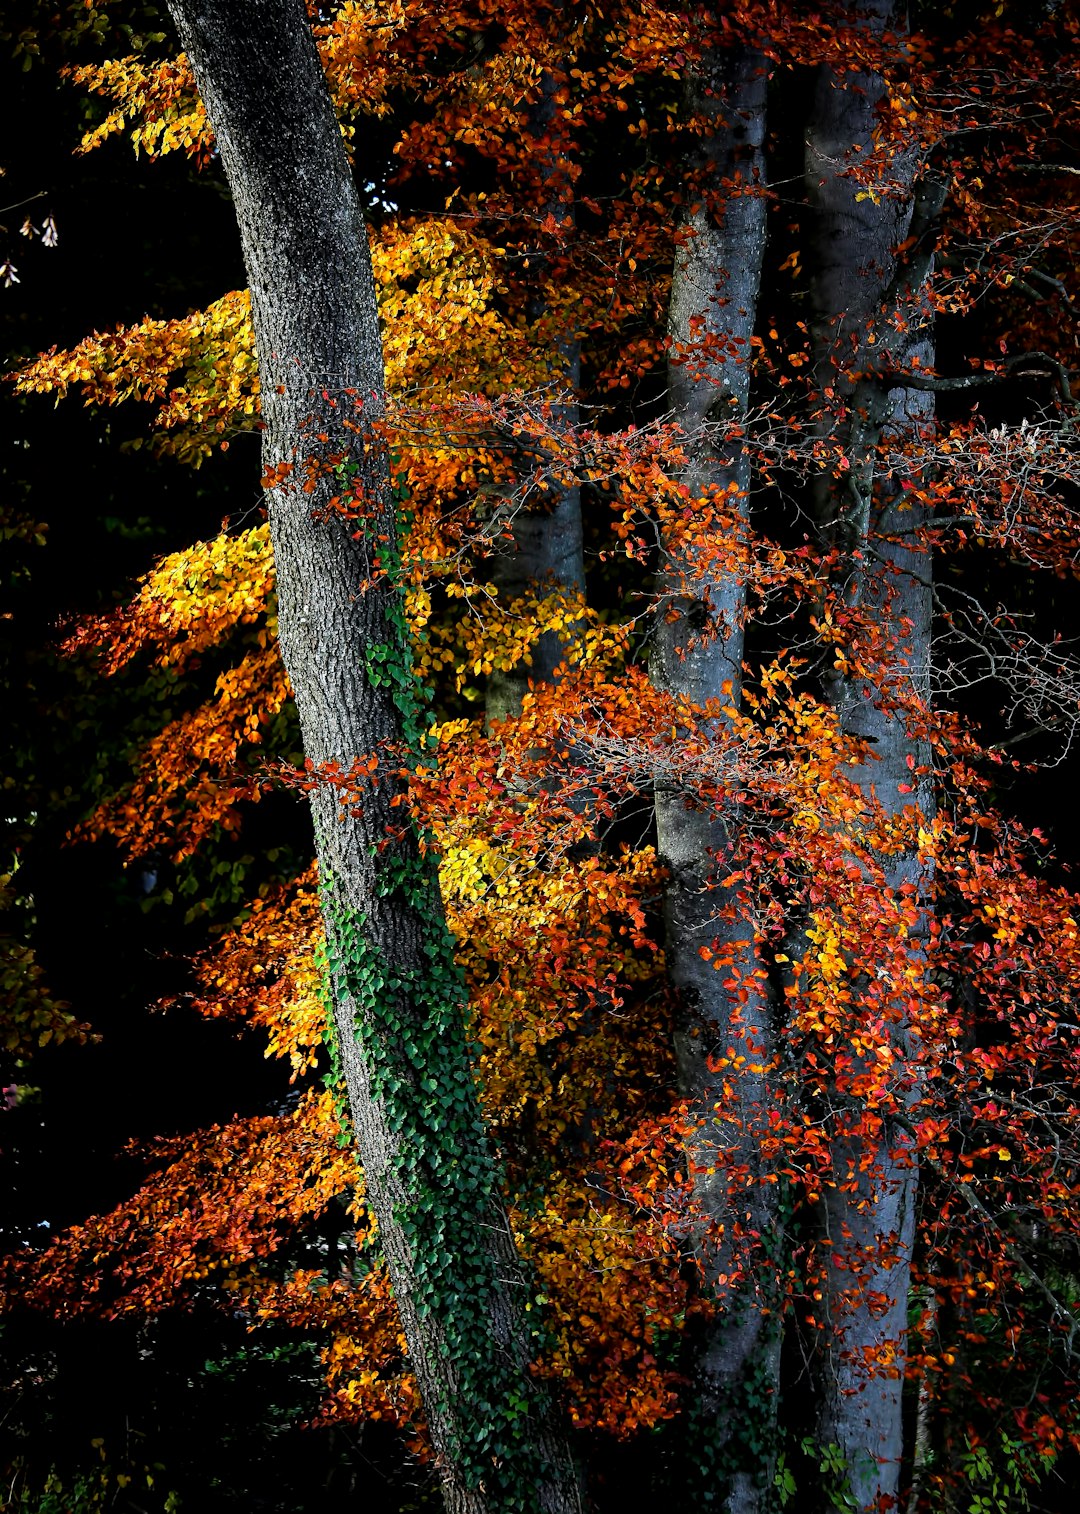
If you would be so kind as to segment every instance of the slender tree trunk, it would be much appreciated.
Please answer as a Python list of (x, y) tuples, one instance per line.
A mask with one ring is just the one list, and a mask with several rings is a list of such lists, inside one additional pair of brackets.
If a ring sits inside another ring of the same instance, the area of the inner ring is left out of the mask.
[[(871, 680), (840, 670), (828, 675), (824, 689), (845, 734), (863, 740), (868, 755), (848, 772), (857, 789), (892, 819), (914, 803), (927, 820), (933, 799), (911, 774), (928, 756), (909, 719), (912, 701), (926, 701), (931, 629), (930, 557), (918, 548), (921, 508), (899, 479), (881, 476), (879, 444), (886, 440), (894, 451), (924, 441), (933, 424), (933, 396), (908, 389), (890, 391), (882, 373), (914, 363), (933, 367), (930, 319), (920, 298), (932, 257), (930, 227), (942, 196), (937, 185), (915, 182), (917, 156), (899, 149), (880, 174), (868, 168), (883, 81), (872, 75), (820, 72), (807, 140), (807, 189), (815, 220), (814, 339), (822, 429), (850, 465), (821, 488), (817, 503), (820, 544), (838, 551), (840, 592), (847, 607), (881, 626), (893, 643), (892, 664)], [(818, 1442), (841, 1450), (854, 1509), (869, 1511), (895, 1507), (902, 1454), (901, 1400), (918, 1171), (902, 1108), (878, 1120), (852, 1097), (837, 1092), (833, 1107), (832, 1176), (819, 1209), (825, 1321), (818, 1400)], [(905, 945), (910, 979), (872, 994), (864, 983), (864, 1011), (888, 1024), (899, 1073), (913, 1079), (907, 1102), (918, 1096), (907, 1000), (923, 972), (928, 921), (926, 868), (916, 847), (879, 859), (887, 896), (916, 901)], [(891, 25), (892, 5), (884, 1), (861, 11), (861, 25)], [(910, 245), (899, 262), (896, 249), (910, 237)]]
[[(490, 560), (489, 579), (503, 605), (510, 606), (531, 592), (560, 591), (571, 594), (583, 592), (585, 581), (580, 487), (575, 484), (553, 484), (539, 506), (521, 506), (505, 518), (498, 512), (495, 523), (501, 527), (501, 550)], [(539, 99), (529, 114), (528, 129), (534, 143), (530, 161), (538, 167), (542, 178), (540, 218), (553, 217), (557, 224), (568, 227), (573, 223), (572, 185), (565, 172), (566, 162), (559, 145), (556, 121), (558, 84), (552, 73), (544, 71)], [(496, 667), (488, 679), (484, 708), (488, 724), (519, 714), (530, 683), (550, 683), (570, 648), (573, 627), (563, 632), (547, 631), (539, 639), (528, 662), (505, 669)], [(556, 406), (556, 419), (574, 427), (579, 419), (575, 395), (580, 383), (580, 345), (574, 333), (558, 333), (555, 346), (568, 399)], [(534, 322), (548, 313), (543, 301), (537, 300), (530, 313)], [(537, 279), (543, 270), (534, 262)]]
[[(919, 1514), (919, 1507), (932, 1462), (933, 1444), (933, 1402), (931, 1385), (925, 1369), (919, 1378), (914, 1440), (911, 1463), (911, 1475), (906, 1514)], [(920, 1327), (924, 1340), (932, 1339), (937, 1313), (937, 1297), (932, 1279), (923, 1289), (922, 1306), (929, 1321), (930, 1329), (924, 1324)]]
[[(289, 474), (267, 491), (274, 546), (281, 646), (296, 698), (307, 757), (331, 963), (336, 1037), (365, 1175), (450, 1511), (576, 1510), (580, 1502), (571, 1457), (529, 1364), (536, 1346), (524, 1308), (529, 1292), (519, 1266), (478, 1108), (464, 1026), (464, 996), (442, 910), (435, 867), (391, 803), (399, 786), (389, 775), (416, 732), (407, 633), (393, 571), (396, 529), (384, 447), (376, 429), (383, 412), (382, 354), (366, 231), (302, 0), (169, 0), (213, 128), (234, 199), (251, 290), (262, 397), (264, 465)], [(355, 781), (349, 804), (329, 776), (375, 755), (388, 770)], [(352, 492), (357, 512), (348, 520), (332, 501)]]
[[(779, 1339), (768, 1257), (777, 1240), (778, 1208), (775, 1186), (761, 1182), (759, 1140), (768, 1094), (765, 1076), (752, 1070), (770, 1062), (775, 1039), (774, 1009), (761, 978), (753, 929), (731, 891), (718, 887), (737, 845), (731, 818), (662, 791), (655, 798), (659, 849), (669, 873), (665, 896), (668, 971), (682, 1004), (677, 1054), (681, 1091), (690, 1101), (694, 1123), (688, 1151), (697, 1209), (696, 1248), (706, 1281), (720, 1303), (694, 1368), (707, 1441), (703, 1471), (719, 1487), (727, 1514), (749, 1514), (764, 1504), (772, 1478)], [(666, 610), (654, 638), (652, 681), (682, 704), (689, 724), (705, 724), (720, 751), (727, 729), (723, 715), (699, 713), (708, 702), (739, 703), (747, 590), (745, 564), (750, 468), (741, 446), (716, 440), (717, 432), (746, 415), (751, 347), (767, 227), (762, 168), (768, 69), (765, 58), (750, 48), (706, 52), (688, 81), (689, 108), (702, 136), (690, 169), (692, 205), (683, 218), (671, 292), (669, 390), (672, 412), (687, 434), (690, 530), (673, 525), (666, 534), (663, 585)], [(724, 1074), (710, 1069), (709, 1060), (729, 1050), (746, 1059)], [(702, 958), (702, 948), (715, 950), (731, 967), (722, 973)], [(743, 985), (737, 991), (723, 986), (734, 977)]]

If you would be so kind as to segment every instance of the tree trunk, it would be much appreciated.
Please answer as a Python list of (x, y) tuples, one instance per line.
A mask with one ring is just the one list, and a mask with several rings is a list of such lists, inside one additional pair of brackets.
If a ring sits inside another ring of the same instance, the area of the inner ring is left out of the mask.
[[(917, 547), (922, 510), (899, 478), (881, 477), (879, 446), (924, 442), (933, 424), (933, 396), (908, 389), (890, 391), (881, 374), (917, 363), (932, 369), (931, 324), (920, 297), (931, 262), (931, 224), (942, 199), (938, 185), (916, 183), (917, 157), (898, 149), (881, 173), (868, 167), (883, 81), (871, 73), (836, 75), (824, 68), (819, 76), (807, 140), (807, 190), (814, 217), (815, 264), (812, 287), (816, 377), (822, 412), (820, 429), (848, 460), (849, 468), (823, 484), (816, 503), (821, 546), (839, 552), (839, 594), (846, 607), (884, 627), (894, 642), (890, 665), (870, 680), (834, 669), (823, 688), (844, 733), (865, 742), (867, 756), (848, 771), (858, 791), (891, 819), (914, 803), (926, 823), (933, 799), (912, 773), (929, 755), (911, 728), (911, 704), (927, 698), (931, 619), (930, 557)], [(852, 1508), (867, 1511), (896, 1507), (902, 1449), (901, 1403), (918, 1170), (902, 1107), (868, 1119), (858, 1099), (837, 1091), (832, 1099), (831, 1182), (824, 1191), (818, 1218), (824, 1275), (824, 1322), (818, 1393), (818, 1443), (841, 1451)], [(899, 980), (873, 993), (864, 981), (862, 1011), (888, 1025), (900, 1083), (909, 1078), (908, 1104), (917, 1097), (917, 1071), (907, 1003), (924, 970), (929, 876), (917, 847), (879, 859), (886, 897), (916, 901), (906, 940), (907, 983)], [(857, 24), (891, 25), (892, 5), (881, 2)], [(909, 236), (913, 239), (900, 262), (896, 250)]]
[[(690, 1102), (694, 1127), (687, 1146), (695, 1200), (695, 1251), (719, 1311), (707, 1328), (694, 1369), (703, 1425), (702, 1472), (728, 1514), (750, 1514), (766, 1502), (772, 1479), (780, 1338), (768, 1259), (776, 1243), (779, 1221), (776, 1188), (763, 1182), (758, 1140), (769, 1095), (765, 1076), (752, 1070), (769, 1064), (775, 1042), (774, 1007), (761, 977), (753, 929), (732, 890), (717, 887), (735, 855), (737, 818), (659, 791), (656, 806), (659, 852), (668, 870), (665, 899), (667, 970), (681, 1001), (677, 1053), (681, 1092)], [(728, 725), (715, 709), (702, 716), (705, 703), (738, 704), (742, 676), (750, 467), (740, 444), (717, 441), (717, 432), (745, 416), (748, 398), (751, 348), (766, 232), (766, 201), (761, 190), (768, 69), (764, 58), (754, 50), (705, 51), (688, 80), (688, 105), (702, 137), (689, 171), (691, 204), (682, 220), (671, 294), (669, 392), (672, 413), (687, 434), (689, 531), (672, 522), (665, 534), (662, 588), (666, 610), (653, 640), (652, 681), (682, 706), (688, 728), (703, 729), (722, 754)], [(731, 1049), (745, 1060), (740, 1069), (717, 1074), (708, 1061)], [(720, 973), (700, 953), (713, 949), (731, 968)], [(737, 991), (723, 986), (734, 977), (743, 985)]]
[[(382, 354), (366, 231), (302, 0), (169, 0), (214, 131), (235, 204), (250, 285), (262, 390), (263, 460), (280, 481), (267, 490), (274, 546), (281, 648), (295, 693), (307, 759), (330, 956), (336, 1039), (367, 1185), (430, 1431), (448, 1511), (577, 1510), (581, 1505), (571, 1458), (529, 1364), (538, 1344), (524, 1309), (527, 1296), (480, 1115), (464, 1027), (464, 995), (442, 909), (434, 863), (392, 803), (402, 784), (392, 776), (417, 736), (415, 698), (401, 598), (395, 581), (396, 525), (379, 422), (384, 411)], [(331, 778), (375, 757), (381, 768), (342, 787)], [(337, 495), (353, 501), (352, 519), (333, 504)]]
[[(531, 592), (560, 591), (571, 595), (585, 590), (581, 490), (576, 484), (553, 484), (539, 507), (520, 506), (501, 522), (502, 544), (489, 566), (489, 579), (504, 606), (510, 606)], [(550, 216), (561, 226), (573, 223), (573, 207), (567, 198), (572, 188), (559, 147), (554, 141), (558, 83), (548, 70), (542, 76), (539, 100), (529, 113), (528, 130), (534, 148), (529, 160), (539, 169), (542, 181), (540, 221)], [(519, 715), (531, 682), (550, 683), (572, 644), (573, 627), (563, 632), (547, 631), (540, 637), (531, 654), (531, 662), (492, 670), (485, 693), (485, 715), (489, 724)], [(557, 336), (556, 349), (568, 398), (554, 407), (555, 419), (574, 427), (579, 419), (576, 392), (580, 383), (580, 345), (574, 333), (563, 332)], [(543, 300), (535, 301), (529, 315), (536, 322), (547, 313)], [(537, 259), (532, 264), (538, 282), (543, 272)]]

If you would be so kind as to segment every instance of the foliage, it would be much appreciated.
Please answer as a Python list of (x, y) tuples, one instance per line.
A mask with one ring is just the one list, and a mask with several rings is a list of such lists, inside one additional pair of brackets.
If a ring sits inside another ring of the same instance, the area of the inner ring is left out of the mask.
[[(1060, 1457), (1076, 1453), (1078, 933), (1075, 896), (1042, 833), (1009, 811), (1028, 780), (1010, 742), (1054, 761), (1071, 750), (1080, 682), (1054, 619), (1063, 599), (1030, 583), (1072, 583), (1078, 551), (1072, 353), (1063, 328), (1077, 251), (1063, 190), (1074, 174), (1077, 17), (1069, 5), (1028, 26), (1018, 6), (947, 8), (909, 39), (852, 27), (849, 16), (767, 4), (726, 7), (722, 32), (761, 48), (776, 79), (803, 99), (818, 67), (885, 80), (872, 150), (854, 172), (859, 204), (900, 204), (905, 153), (952, 186), (925, 304), (943, 318), (941, 367), (905, 373), (941, 400), (935, 435), (860, 443), (837, 396), (861, 382), (862, 347), (823, 374), (806, 310), (814, 273), (810, 213), (769, 186), (769, 279), (751, 349), (721, 355), (752, 370), (748, 415), (709, 417), (709, 440), (753, 468), (753, 495), (687, 488), (696, 440), (664, 416), (663, 362), (709, 369), (712, 337), (671, 352), (663, 325), (680, 232), (673, 213), (700, 197), (685, 147), (710, 127), (683, 104), (681, 83), (713, 40), (680, 8), (432, 5), (313, 7), (313, 23), (351, 152), (376, 143), (371, 231), (392, 401), (385, 429), (404, 518), (400, 557), (385, 549), (372, 572), (396, 577), (419, 690), (398, 648), (369, 648), (369, 677), (392, 683), (413, 727), (408, 752), (360, 753), (351, 773), (311, 774), (299, 765), (290, 691), (278, 658), (269, 533), (246, 516), (156, 561), (121, 608), (81, 619), (64, 644), (102, 680), (154, 692), (153, 715), (119, 751), (71, 836), (169, 862), (178, 899), (212, 929), (194, 951), (191, 1008), (256, 1028), (295, 1086), (286, 1106), (149, 1143), (150, 1172), (128, 1198), (10, 1265), (12, 1287), (38, 1308), (141, 1318), (210, 1295), (255, 1329), (278, 1323), (317, 1338), (326, 1379), (323, 1424), (389, 1422), (423, 1455), (423, 1423), (325, 1043), (324, 973), (339, 972), (376, 1022), (394, 998), (385, 971), (347, 931), (325, 945), (312, 869), (248, 836), (280, 793), (332, 781), (344, 808), (362, 806), (367, 785), (393, 780), (428, 840), (415, 868), (437, 865), (454, 940), (426, 943), (434, 1021), (467, 1012), (474, 1053), (436, 1084), (429, 1046), (402, 1041), (407, 1087), (379, 1072), (401, 1129), (420, 1116), (428, 1136), (405, 1142), (401, 1178), (420, 1192), (431, 1308), (472, 1341), (477, 1458), (503, 1454), (515, 1405), (491, 1433), (483, 1330), (439, 1268), (447, 1214), (482, 1215), (494, 1176), (456, 1161), (456, 1133), (474, 1072), (508, 1180), (512, 1226), (534, 1277), (538, 1363), (583, 1431), (642, 1438), (686, 1412), (695, 1336), (768, 1271), (789, 1331), (820, 1354), (827, 1250), (812, 1226), (824, 1194), (852, 1190), (890, 1140), (922, 1169), (915, 1285), (933, 1304), (863, 1366), (870, 1378), (905, 1375), (931, 1428), (920, 1507), (1017, 1507)], [(648, 815), (657, 790), (730, 826), (712, 862), (717, 939), (700, 949), (729, 995), (733, 1042), (762, 997), (781, 1006), (778, 1049), (750, 1068), (768, 1093), (749, 1117), (736, 1111), (746, 1054), (720, 1045), (709, 1063), (720, 1089), (707, 1176), (721, 1181), (733, 1212), (757, 1182), (783, 1185), (791, 1234), (774, 1260), (751, 1224), (732, 1220), (728, 1269), (711, 1291), (690, 1263), (701, 1227), (693, 1102), (678, 1092), (661, 916), (667, 874)], [(248, 297), (234, 290), (194, 313), (142, 320), (41, 354), (14, 374), (18, 391), (148, 408), (139, 446), (208, 472), (259, 423)], [(888, 604), (853, 602), (846, 541), (808, 528), (822, 484), (842, 490), (862, 469), (895, 492), (916, 524), (907, 545), (939, 575), (939, 685), (926, 698)], [(69, 68), (71, 82), (108, 102), (81, 149), (124, 135), (146, 156), (185, 154), (213, 173), (213, 144), (186, 66), (155, 35), (141, 50)], [(651, 683), (643, 643), (694, 587), (661, 579), (657, 542), (713, 585), (741, 575), (750, 602), (742, 683), (697, 706)], [(492, 584), (491, 562), (565, 489), (581, 490), (592, 556), (586, 595), (542, 582), (509, 601)], [(848, 730), (828, 692), (840, 679), (865, 689), (911, 734), (909, 773), (895, 805), (873, 791), (871, 745)], [(11, 1047), (86, 1033), (46, 992), (29, 947), (11, 945)], [(532, 687), (517, 718), (492, 728), (476, 714), (491, 673), (530, 667), (540, 637), (554, 631), (567, 645), (560, 680)], [(806, 1475), (840, 1507), (850, 1471), (840, 1448), (808, 1438), (778, 1472), (780, 1498), (795, 1499)], [(903, 313), (891, 312), (879, 333), (899, 384)], [(336, 508), (363, 529), (365, 504), (343, 475)], [(750, 971), (731, 948), (736, 926), (755, 946)], [(567, 382), (594, 408), (569, 418)], [(777, 178), (795, 139), (778, 125)], [(751, 1137), (766, 1179), (739, 1156)]]
[(62, 1473), (54, 1467), (49, 1469), (40, 1485), (32, 1485), (24, 1465), (17, 1463), (7, 1477), (4, 1507), (8, 1514), (93, 1514), (102, 1510), (151, 1509), (166, 1514), (174, 1514), (182, 1505), (177, 1492), (161, 1486), (165, 1469), (159, 1464), (138, 1464), (125, 1455), (118, 1466), (110, 1462), (103, 1439), (95, 1438), (88, 1449), (95, 1454), (89, 1468), (82, 1468), (72, 1473)]

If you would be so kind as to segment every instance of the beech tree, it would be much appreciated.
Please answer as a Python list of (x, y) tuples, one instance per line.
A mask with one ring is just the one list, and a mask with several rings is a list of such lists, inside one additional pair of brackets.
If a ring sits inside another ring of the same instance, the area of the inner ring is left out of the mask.
[[(264, 467), (274, 481), (268, 489), (281, 652), (295, 697), (309, 771), (336, 1033), (369, 1204), (375, 1216), (439, 1462), (448, 1510), (531, 1506), (552, 1511), (578, 1507), (574, 1468), (541, 1386), (527, 1375), (534, 1342), (524, 1308), (526, 1292), (477, 1105), (465, 1036), (463, 989), (453, 958), (434, 869), (415, 833), (393, 822), (399, 786), (376, 775), (357, 804), (343, 805), (340, 777), (364, 772), (394, 747), (413, 753), (421, 736), (396, 561), (398, 528), (379, 424), (385, 411), (382, 350), (365, 227), (309, 26), (300, 0), (271, 0), (256, 6), (197, 2), (172, 7), (210, 121), (236, 206), (249, 282), (261, 387)], [(355, 497), (357, 528), (334, 507), (345, 489)]]
[[(150, 1312), (212, 1287), (245, 1317), (323, 1331), (328, 1420), (388, 1419), (434, 1459), (451, 1507), (573, 1507), (577, 1488), (547, 1393), (591, 1436), (664, 1431), (668, 1495), (748, 1514), (788, 1500), (855, 1509), (953, 1510), (956, 1487), (1031, 1489), (1080, 1446), (1075, 1400), (1077, 941), (1074, 898), (1048, 871), (1043, 843), (992, 801), (1017, 741), (1072, 743), (1080, 677), (1028, 580), (1070, 580), (1076, 559), (1072, 377), (1060, 323), (1071, 302), (1073, 224), (1057, 205), (1075, 170), (1076, 14), (909, 17), (888, 0), (831, 7), (427, 7), (248, 7), (175, 3), (185, 57), (117, 59), (79, 74), (113, 109), (87, 142), (130, 130), (143, 150), (220, 154), (237, 207), (251, 287), (191, 316), (140, 323), (37, 358), (16, 382), (99, 405), (156, 400), (155, 445), (189, 463), (260, 424), (270, 530), (248, 524), (158, 562), (125, 609), (87, 620), (67, 641), (109, 677), (180, 676), (209, 656), (218, 682), (145, 744), (78, 828), (144, 856), (167, 835), (172, 866), (191, 870), (244, 831), (242, 808), (283, 783), (311, 795), (324, 923), (312, 874), (266, 881), (195, 963), (200, 1012), (249, 1018), (303, 1080), (323, 1054), (318, 954), (324, 936), (339, 1058), (365, 1178), (337, 1144), (345, 1111), (310, 1081), (288, 1112), (228, 1122), (161, 1149), (160, 1170), (113, 1213), (91, 1217), (16, 1269), (23, 1297), (59, 1309)], [(352, 180), (383, 182), (364, 145), (379, 130), (394, 179), (368, 245)], [(349, 1205), (322, 1269), (288, 1248)], [(307, 767), (266, 766), (283, 753), (291, 682)], [(435, 706), (426, 736), (410, 660)], [(934, 323), (950, 318), (939, 371)]]
[[(832, 469), (817, 492), (816, 523), (823, 551), (835, 551), (840, 602), (856, 615), (875, 619), (888, 659), (870, 680), (842, 664), (825, 674), (824, 691), (842, 733), (868, 745), (874, 757), (854, 765), (851, 779), (864, 802), (892, 821), (914, 812), (924, 832), (932, 823), (932, 792), (910, 778), (926, 768), (927, 749), (913, 728), (915, 704), (925, 702), (930, 657), (932, 560), (922, 545), (919, 524), (896, 474), (881, 477), (875, 460), (882, 433), (913, 456), (933, 444), (933, 396), (890, 386), (889, 372), (933, 367), (932, 315), (924, 288), (943, 191), (914, 146), (900, 145), (876, 171), (863, 166), (873, 162), (875, 119), (885, 85), (865, 70), (841, 75), (826, 67), (817, 78), (807, 138), (807, 195), (816, 224), (812, 285), (814, 361), (823, 403), (820, 425), (849, 463), (838, 476)], [(906, 1338), (918, 1171), (918, 1156), (903, 1119), (903, 1099), (873, 1129), (844, 1077), (837, 1079), (831, 1146), (836, 1179), (823, 1196), (820, 1222), (825, 1246), (826, 1337), (819, 1408), (819, 1440), (841, 1446), (859, 1508), (897, 1501), (902, 1447), (901, 1379), (882, 1358), (900, 1361)], [(913, 841), (898, 845), (882, 866), (884, 886), (910, 913), (905, 934), (910, 979), (917, 983), (926, 971), (928, 858), (919, 848)], [(908, 1061), (911, 1013), (902, 987), (877, 996), (868, 983), (854, 989), (885, 1027), (882, 1035), (900, 1065)], [(880, 31), (901, 21), (889, 4), (873, 9), (861, 23)], [(909, 1071), (911, 1104), (918, 1103), (918, 1067)], [(855, 1068), (866, 1071), (866, 1055), (853, 1043)]]
[[(688, 109), (699, 137), (687, 171), (686, 208), (678, 237), (670, 300), (668, 386), (673, 415), (686, 436), (689, 462), (682, 481), (695, 505), (694, 523), (671, 521), (664, 546), (665, 602), (653, 656), (653, 680), (659, 689), (693, 712), (736, 707), (740, 703), (748, 590), (750, 459), (739, 437), (749, 406), (750, 362), (765, 248), (764, 144), (769, 65), (762, 51), (743, 45), (728, 49), (710, 44), (701, 16), (700, 54), (687, 76)], [(731, 897), (732, 913), (718, 932), (717, 866), (733, 860), (734, 814), (688, 803), (680, 788), (667, 795), (661, 783), (656, 798), (657, 845), (670, 874), (665, 890), (668, 971), (682, 1002), (684, 1022), (676, 1034), (681, 1088), (697, 1112), (689, 1150), (695, 1192), (704, 1220), (700, 1244), (705, 1274), (714, 1284), (738, 1271), (741, 1239), (750, 1231), (769, 1247), (780, 1246), (776, 1188), (760, 1183), (746, 1204), (734, 1196), (718, 1155), (762, 1177), (760, 1116), (768, 1104), (767, 1072), (775, 1053), (775, 1004), (758, 974), (759, 956), (753, 928)], [(779, 1351), (778, 1321), (766, 1274), (758, 1274), (710, 1329), (698, 1369), (698, 1386), (719, 1440), (716, 1473), (729, 1476), (731, 1510), (755, 1507), (770, 1481)], [(728, 1099), (714, 1071), (718, 1048), (731, 1040), (748, 1067)], [(714, 966), (716, 950), (753, 992), (733, 1018), (731, 994)], [(718, 712), (704, 731), (705, 741), (722, 746), (726, 716)], [(760, 1434), (740, 1441), (740, 1424), (760, 1416)]]

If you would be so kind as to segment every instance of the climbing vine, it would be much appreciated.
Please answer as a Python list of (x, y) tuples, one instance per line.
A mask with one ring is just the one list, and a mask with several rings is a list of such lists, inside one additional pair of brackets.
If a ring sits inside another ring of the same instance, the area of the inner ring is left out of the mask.
[[(490, 1239), (493, 1228), (504, 1224), (497, 1174), (483, 1123), (465, 1031), (467, 994), (441, 904), (431, 837), (406, 835), (375, 842), (374, 900), (395, 898), (415, 924), (417, 952), (403, 966), (389, 961), (373, 942), (369, 917), (348, 906), (336, 878), (322, 878), (329, 978), (338, 1012), (337, 1037), (356, 1036), (372, 1099), (388, 1132), (388, 1172), (380, 1181), (411, 1262), (410, 1308), (437, 1323), (438, 1348), (451, 1377), (454, 1403), (452, 1456), (474, 1488), (482, 1485), (507, 1510), (530, 1510), (543, 1470), (524, 1427), (534, 1408), (520, 1360), (491, 1344), (507, 1337), (497, 1314), (506, 1308), (507, 1266), (514, 1267), (511, 1237), (502, 1258)], [(404, 490), (395, 491), (396, 531), (381, 560), (387, 583), (387, 641), (365, 648), (365, 668), (370, 685), (387, 692), (399, 716), (407, 764), (418, 764), (427, 741), (424, 692), (414, 675), (399, 570)], [(531, 1338), (538, 1351), (541, 1337), (539, 1314)]]

